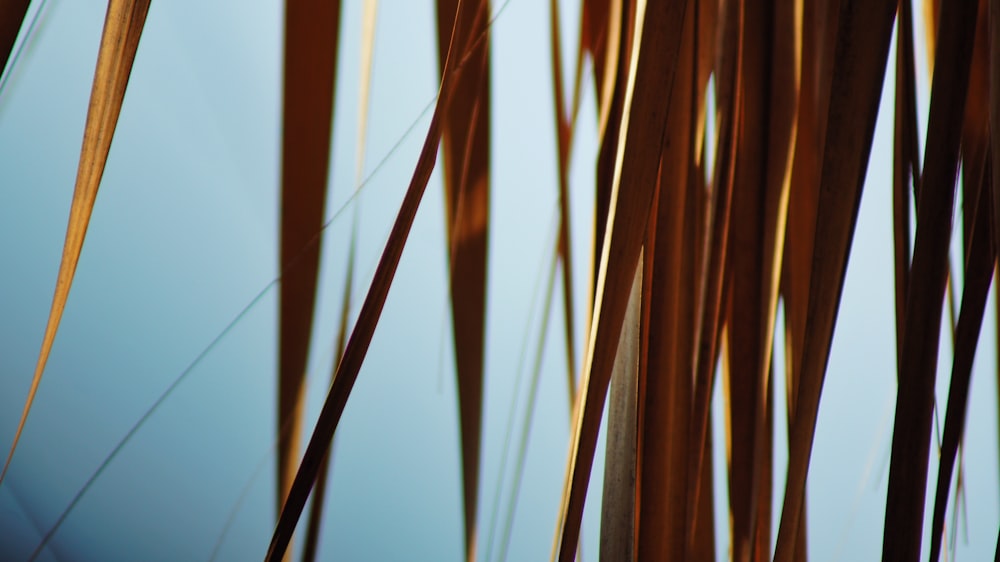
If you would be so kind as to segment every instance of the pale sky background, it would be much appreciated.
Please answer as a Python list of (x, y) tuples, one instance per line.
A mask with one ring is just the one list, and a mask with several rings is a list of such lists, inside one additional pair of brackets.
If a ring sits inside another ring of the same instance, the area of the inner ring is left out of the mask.
[[(0, 559), (25, 559), (89, 476), (142, 414), (185, 368), (276, 276), (282, 2), (176, 1), (152, 3), (73, 290), (49, 365), (8, 478), (0, 489)], [(276, 292), (268, 290), (150, 418), (78, 504), (49, 544), (43, 560), (208, 560), (221, 538), (218, 560), (261, 559), (272, 532)], [(319, 555), (325, 560), (460, 560), (462, 548), (458, 431), (447, 293), (442, 187), (436, 172), (425, 196), (378, 330), (340, 426)], [(0, 407), (0, 451), (7, 451), (26, 394), (54, 287), (106, 2), (95, 0), (51, 0), (0, 98)], [(480, 504), (480, 559), (484, 560), (503, 441), (522, 356), (533, 357), (539, 323), (534, 288), (548, 267), (557, 197), (547, 2), (511, 0), (493, 24), (493, 150), (485, 411)], [(808, 487), (810, 559), (817, 561), (875, 559), (880, 553), (895, 386), (891, 212), (891, 84), (887, 84), (823, 397)], [(389, 156), (352, 205), (342, 209), (354, 188), (361, 0), (344, 1), (328, 217), (335, 217), (324, 235), (323, 277), (309, 374), (311, 419), (318, 413), (328, 383), (353, 205), (361, 206), (356, 288), (366, 288), (416, 160), (437, 86), (434, 4), (431, 0), (380, 1), (365, 174)], [(560, 306), (557, 294), (508, 559), (540, 560), (550, 553), (569, 435)], [(989, 314), (973, 379), (966, 453), (968, 543), (958, 542), (958, 559), (987, 560), (995, 547), (1000, 495), (998, 487), (994, 321)], [(582, 320), (591, 240), (593, 156), (597, 148), (594, 99), (588, 87), (583, 101), (571, 169), (577, 318)], [(603, 436), (587, 505), (584, 540), (588, 561), (597, 553)], [(776, 505), (781, 505), (786, 442), (781, 371), (776, 374)], [(723, 453), (716, 454), (718, 553), (727, 557)], [(576, 53), (579, 1), (561, 4), (564, 53)], [(951, 354), (943, 339), (938, 400), (945, 401)], [(923, 64), (918, 73), (921, 128), (926, 124), (927, 74)], [(519, 425), (528, 387), (525, 379), (517, 403)], [(713, 422), (717, 445), (723, 443), (720, 415)], [(934, 488), (937, 458), (933, 452), (928, 487)], [(512, 478), (509, 469), (502, 485), (504, 507)]]

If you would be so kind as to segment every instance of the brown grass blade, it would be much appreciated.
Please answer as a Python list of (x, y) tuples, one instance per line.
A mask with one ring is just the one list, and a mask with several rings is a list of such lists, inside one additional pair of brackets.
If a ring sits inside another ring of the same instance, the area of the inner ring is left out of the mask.
[(638, 381), (642, 338), (641, 317), (643, 266), (645, 257), (641, 257), (635, 273), (619, 343), (619, 351), (616, 358), (610, 385), (606, 457), (602, 498), (602, 510), (600, 530), (600, 560), (635, 560), (636, 496), (638, 404)]
[[(482, 41), (477, 42), (469, 56), (486, 60), (486, 67), (480, 72), (474, 67), (457, 79), (453, 101), (442, 118), (443, 163), (450, 265), (450, 280), (458, 387), (461, 437), (466, 559), (474, 561), (476, 549), (476, 520), (482, 414), (483, 364), (485, 333), (487, 246), (489, 215), (490, 94), (489, 63), (489, 38), (487, 34)], [(443, 76), (451, 30), (455, 26), (459, 46), (486, 32), (487, 20), (476, 16), (479, 11), (489, 12), (490, 0), (476, 0), (457, 23), (459, 0), (439, 0), (437, 4), (438, 24), (438, 51)]]
[(673, 90), (668, 107), (662, 152), (660, 156), (656, 203), (652, 208), (656, 215), (650, 222), (651, 243), (646, 246), (644, 254), (647, 283), (642, 297), (648, 310), (648, 330), (645, 334), (645, 368), (639, 372), (638, 435), (636, 489), (637, 518), (636, 553), (640, 560), (685, 559), (687, 530), (689, 526), (687, 496), (688, 433), (693, 365), (693, 344), (687, 336), (693, 323), (693, 259), (694, 241), (690, 240), (696, 215), (686, 213), (690, 185), (688, 177), (692, 162), (694, 72), (695, 4), (691, 3), (685, 13), (677, 58)]
[(906, 307), (906, 332), (903, 339), (889, 475), (883, 555), (886, 559), (915, 559), (919, 556), (928, 460), (931, 415), (934, 399), (934, 379), (945, 285), (948, 274), (948, 255), (962, 119), (967, 96), (978, 4), (975, 0), (947, 2), (942, 7), (928, 127), (928, 133), (913, 258)]
[(973, 235), (975, 211), (979, 200), (980, 180), (978, 176), (989, 154), (989, 41), (988, 0), (979, 0), (975, 42), (973, 50), (967, 100), (961, 135), (961, 165), (963, 170), (971, 172), (962, 175), (963, 204), (962, 209), (963, 243), (962, 268), (967, 266), (966, 260)]
[[(710, 404), (724, 314), (723, 299), (729, 292), (728, 251), (731, 208), (736, 159), (734, 154), (739, 128), (737, 112), (740, 102), (742, 74), (741, 69), (742, 59), (739, 54), (743, 31), (743, 3), (732, 0), (722, 5), (718, 20), (722, 22), (721, 43), (716, 71), (719, 121), (717, 138), (718, 145), (713, 174), (713, 187), (706, 255), (707, 262), (700, 307), (700, 328), (696, 346), (692, 415), (690, 464), (687, 471), (693, 480), (689, 487), (689, 509), (692, 513), (692, 521), (701, 521), (700, 510), (702, 490), (707, 487), (698, 476), (704, 473)], [(692, 528), (688, 540), (693, 542), (698, 529)]]
[(22, 25), (31, 0), (3, 0), (0, 4), (0, 74), (4, 72), (18, 34)]
[[(419, 204), (436, 161), (437, 148), (441, 135), (441, 120), (448, 107), (454, 88), (455, 81), (460, 78), (468, 63), (479, 66), (478, 71), (483, 72), (487, 60), (482, 56), (479, 60), (459, 55), (470, 51), (455, 47), (454, 33), (444, 68), (442, 83), (437, 104), (412, 178), (391, 231), (354, 329), (349, 339), (329, 393), (320, 414), (284, 507), (277, 523), (266, 558), (271, 562), (279, 561), (285, 552), (317, 475), (364, 359), (387, 296)], [(462, 20), (464, 10), (478, 8), (459, 1), (459, 15), (456, 19), (456, 28)], [(479, 25), (486, 21), (487, 13), (480, 5), (474, 22)], [(474, 45), (478, 37), (472, 36), (467, 44)]]
[[(789, 460), (783, 508), (775, 554), (775, 560), (788, 561), (794, 555), (820, 396), (855, 223), (872, 140), (896, 6), (894, 1), (864, 2), (856, 0), (844, 0), (839, 13), (835, 54), (833, 58), (822, 165), (810, 280), (806, 327), (795, 408), (795, 419), (789, 439)], [(820, 100), (825, 97), (821, 89)]]
[[(1000, 0), (989, 0), (989, 47), (990, 51), (989, 94), (989, 114), (991, 142), (993, 201), (994, 219), (1000, 222), (1000, 142), (996, 141), (1000, 138)], [(994, 228), (995, 243), (994, 247), (1000, 251), (1000, 228)]]
[[(598, 275), (611, 202), (612, 187), (615, 179), (615, 169), (620, 140), (619, 133), (623, 116), (625, 94), (629, 72), (636, 15), (635, 0), (612, 0), (609, 7), (608, 39), (606, 53), (607, 62), (603, 68), (603, 73), (595, 76), (599, 80), (598, 101), (599, 105), (598, 132), (600, 140), (596, 169), (595, 219), (593, 274), (590, 285), (591, 290), (589, 302), (593, 304), (596, 300)], [(593, 316), (596, 312), (591, 305), (587, 325), (587, 335), (592, 330)]]
[(984, 160), (977, 173), (967, 170), (966, 175), (973, 175), (979, 186), (974, 211), (974, 223), (964, 279), (965, 286), (962, 295), (962, 302), (955, 334), (952, 370), (943, 436), (941, 442), (940, 455), (931, 532), (931, 549), (930, 560), (937, 560), (940, 554), (945, 514), (954, 465), (960, 442), (964, 431), (971, 374), (994, 268), (995, 254), (991, 233), (992, 194), (989, 188), (988, 170)]
[(292, 428), (278, 440), (276, 506), (280, 512), (293, 481), (298, 463), (304, 413), (305, 374), (310, 344), (320, 258), (320, 243), (315, 234), (321, 230), (326, 197), (337, 64), (340, 1), (289, 1), (285, 3), (284, 73), (281, 184), (280, 268), (284, 273), (280, 281), (279, 304), (278, 420), (293, 419)]
[[(594, 318), (581, 379), (582, 390), (577, 402), (569, 459), (553, 553), (564, 562), (570, 561), (575, 553), (598, 432), (628, 299), (628, 291), (639, 256), (653, 195), (666, 123), (666, 116), (672, 95), (681, 27), (687, 5), (686, 0), (663, 2), (639, 2), (636, 20), (636, 40), (630, 58), (630, 69), (625, 93), (609, 213), (598, 277)], [(665, 105), (662, 92), (671, 92)], [(632, 114), (643, 117), (629, 120)]]
[(12, 444), (0, 475), (0, 484), (6, 475), (24, 427), (51, 351), (71, 287), (115, 130), (132, 66), (149, 6), (149, 0), (110, 0), (108, 7), (97, 60), (66, 236), (52, 304), (31, 384)]
[[(893, 160), (893, 215), (894, 237), (896, 334), (897, 354), (901, 352), (905, 330), (905, 312), (907, 288), (909, 283), (910, 250), (910, 206), (911, 180), (915, 188), (919, 181), (920, 168), (919, 164), (916, 115), (915, 60), (914, 53), (912, 11), (910, 0), (900, 0), (898, 5), (897, 32), (896, 76)], [(912, 191), (918, 193), (918, 188)]]
[[(770, 464), (766, 423), (771, 353), (784, 241), (798, 90), (798, 72), (801, 43), (797, 32), (795, 5), (790, 1), (747, 5), (742, 55), (744, 74), (760, 78), (744, 81), (741, 121), (733, 204), (733, 314), (731, 325), (733, 366), (730, 380), (732, 384), (733, 464), (736, 468), (730, 490), (734, 529), (734, 559), (742, 560), (752, 557), (770, 558), (770, 533), (756, 544), (759, 504), (770, 500), (757, 491), (769, 485), (769, 475), (757, 472)], [(770, 511), (759, 514), (769, 523)]]
[[(358, 186), (362, 185), (366, 151), (371, 79), (374, 57), (374, 51), (378, 6), (377, 0), (366, 0), (363, 11), (359, 89), (358, 132), (357, 136), (355, 182)], [(310, 509), (302, 559), (306, 562), (315, 561), (330, 469), (333, 442), (323, 458)], [(347, 264), (345, 275), (346, 280), (342, 297), (335, 351), (335, 364), (339, 362), (343, 354), (347, 335), (350, 305), (353, 287), (360, 207), (356, 204), (352, 220), (352, 227)], [(335, 375), (335, 369), (331, 374), (331, 386)]]

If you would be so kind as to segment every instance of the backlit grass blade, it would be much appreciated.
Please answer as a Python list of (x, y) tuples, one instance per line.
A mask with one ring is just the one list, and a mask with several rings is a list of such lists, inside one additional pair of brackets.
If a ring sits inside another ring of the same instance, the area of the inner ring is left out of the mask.
[(320, 259), (320, 243), (316, 233), (322, 229), (325, 208), (337, 66), (340, 2), (320, 0), (288, 0), (285, 4), (283, 105), (282, 116), (280, 242), (279, 266), (282, 273), (279, 292), (278, 403), (277, 420), (293, 419), (291, 430), (279, 439), (277, 462), (276, 509), (280, 511), (290, 488), (298, 465), (304, 410), (306, 369), (311, 337)]
[(609, 212), (598, 276), (594, 315), (581, 380), (581, 393), (578, 397), (565, 482), (553, 553), (563, 562), (569, 562), (575, 553), (600, 423), (628, 301), (628, 292), (646, 229), (647, 218), (651, 206), (665, 130), (667, 113), (672, 95), (681, 28), (687, 6), (687, 0), (675, 0), (649, 3), (639, 0), (637, 7), (634, 43), (624, 100)]
[(108, 5), (96, 66), (66, 236), (51, 308), (31, 384), (12, 444), (0, 476), (0, 484), (6, 475), (27, 419), (48, 359), (70, 291), (98, 190), (104, 170), (142, 30), (150, 4), (149, 0), (111, 0)]
[(836, 49), (833, 57), (818, 201), (802, 362), (795, 406), (795, 419), (789, 439), (790, 450), (783, 507), (774, 559), (784, 562), (792, 559), (795, 549), (821, 391), (852, 238), (870, 151), (888, 53), (896, 4), (893, 0), (866, 1), (843, 0), (837, 23)]
[[(486, 59), (486, 66), (480, 73), (474, 65), (457, 80), (452, 103), (442, 116), (442, 136), (446, 215), (449, 250), (450, 280), (461, 439), (466, 560), (474, 560), (476, 549), (476, 524), (482, 415), (485, 330), (487, 249), (489, 217), (490, 113), (489, 34), (477, 42), (468, 56), (475, 61)], [(489, 12), (490, 0), (474, 0), (455, 28), (457, 45), (463, 45), (470, 39), (486, 33), (487, 20), (476, 16), (479, 11)], [(437, 4), (438, 28), (438, 52), (443, 76), (451, 32), (457, 16), (458, 0), (439, 0)]]
[(919, 557), (924, 508), (936, 364), (944, 294), (948, 271), (948, 256), (962, 120), (967, 96), (978, 4), (976, 0), (944, 2), (941, 12), (924, 163), (917, 215), (917, 225), (906, 307), (906, 325), (899, 365), (899, 378), (889, 475), (883, 553), (885, 559), (915, 559)]
[[(437, 104), (412, 178), (391, 231), (354, 329), (349, 339), (329, 393), (325, 401), (287, 499), (278, 520), (266, 558), (269, 562), (276, 562), (283, 557), (321, 465), (365, 357), (386, 299), (419, 204), (436, 161), (438, 144), (441, 137), (441, 120), (454, 90), (454, 83), (470, 65), (473, 73), (485, 71), (486, 58), (462, 57), (469, 49), (455, 47), (453, 32)], [(476, 11), (475, 25), (483, 25), (488, 15), (483, 6), (472, 6), (459, 1), (459, 15), (456, 19), (456, 28), (462, 20), (463, 10), (471, 9)], [(475, 45), (476, 36), (471, 36), (465, 47)]]
[(29, 6), (31, 0), (2, 0), (0, 3), (0, 76), (4, 72), (18, 34), (20, 30)]

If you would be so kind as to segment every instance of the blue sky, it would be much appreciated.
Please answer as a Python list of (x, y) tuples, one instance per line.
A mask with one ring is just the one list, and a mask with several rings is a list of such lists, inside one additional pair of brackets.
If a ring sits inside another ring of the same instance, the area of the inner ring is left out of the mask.
[[(0, 497), (0, 551), (14, 559), (24, 557), (122, 436), (195, 357), (263, 290), (262, 296), (181, 383), (91, 488), (50, 543), (47, 559), (208, 560), (231, 514), (236, 514), (220, 546), (219, 559), (252, 559), (263, 556), (272, 526), (276, 294), (267, 288), (276, 275), (277, 192), (282, 3), (176, 0), (152, 4), (68, 308), (36, 404)], [(457, 417), (448, 308), (441, 177), (434, 173), (381, 322), (339, 430), (320, 553), (323, 559), (456, 560), (461, 557), (461, 509)], [(26, 393), (50, 301), (62, 243), (105, 4), (96, 0), (51, 0), (0, 98), (0, 375), (0, 450), (7, 450)], [(821, 408), (808, 489), (811, 559), (823, 561), (874, 558), (880, 550), (895, 384), (892, 281), (890, 84), (886, 88)], [(493, 26), (494, 121), (485, 414), (480, 520), (489, 523), (506, 423), (524, 350), (525, 333), (540, 329), (531, 298), (550, 256), (557, 196), (546, 2), (509, 0)], [(355, 178), (361, 1), (344, 1), (328, 217), (335, 217), (324, 235), (322, 280), (309, 373), (309, 416), (317, 415), (329, 377), (351, 217), (356, 207), (361, 221), (356, 288), (367, 286), (420, 147), (437, 84), (433, 1), (383, 0), (379, 7), (364, 186), (350, 204)], [(509, 559), (532, 560), (548, 555), (569, 439), (560, 302), (556, 298)], [(994, 549), (998, 508), (994, 323), (987, 319), (973, 381), (966, 454), (969, 546), (958, 545), (961, 559), (983, 559)], [(577, 318), (582, 319), (591, 239), (592, 160), (597, 144), (593, 91), (586, 89), (571, 172)], [(562, 1), (563, 53), (575, 53), (579, 3)], [(597, 553), (598, 493), (590, 493), (584, 552)], [(776, 432), (776, 502), (783, 490), (784, 432)], [(943, 338), (938, 400), (946, 398), (950, 353)], [(927, 110), (926, 69), (921, 68), (919, 100)], [(718, 504), (719, 553), (728, 523)], [(716, 444), (722, 444), (721, 416), (715, 416)], [(591, 482), (600, 483), (603, 463), (597, 461)], [(723, 487), (723, 453), (715, 468)], [(481, 555), (489, 532), (480, 530)]]

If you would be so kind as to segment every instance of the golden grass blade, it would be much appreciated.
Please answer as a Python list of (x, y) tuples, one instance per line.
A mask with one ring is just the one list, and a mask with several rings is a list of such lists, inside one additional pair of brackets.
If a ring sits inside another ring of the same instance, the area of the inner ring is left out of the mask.
[(995, 256), (991, 233), (992, 194), (989, 188), (987, 171), (984, 160), (977, 173), (967, 169), (966, 174), (974, 176), (979, 188), (974, 209), (974, 224), (964, 278), (965, 286), (962, 295), (962, 303), (955, 335), (951, 380), (940, 455), (931, 532), (931, 549), (930, 560), (937, 560), (941, 550), (941, 540), (944, 530), (944, 521), (954, 464), (964, 430), (971, 373), (990, 286), (993, 275)]
[(298, 463), (304, 413), (305, 375), (310, 344), (320, 258), (320, 243), (315, 234), (322, 229), (326, 196), (336, 76), (340, 10), (340, 3), (317, 0), (289, 1), (285, 3), (282, 159), (281, 167), (280, 266), (282, 273), (279, 294), (278, 420), (293, 419), (291, 430), (280, 439), (277, 458), (276, 508), (280, 512), (293, 481)]
[(573, 267), (570, 238), (569, 181), (569, 164), (571, 137), (570, 120), (566, 113), (562, 75), (562, 59), (560, 47), (560, 21), (557, 0), (550, 0), (551, 26), (551, 47), (556, 136), (557, 141), (559, 205), (561, 219), (559, 229), (559, 256), (562, 263), (562, 279), (565, 339), (566, 345), (568, 383), (567, 387), (570, 404), (572, 404), (576, 393), (574, 327), (573, 285), (572, 281)]
[(634, 560), (635, 546), (638, 401), (638, 380), (640, 364), (642, 328), (641, 323), (643, 263), (645, 258), (641, 257), (633, 279), (626, 315), (620, 337), (619, 347), (610, 384), (606, 457), (602, 495), (602, 509), (600, 531), (600, 560)]
[[(893, 213), (895, 282), (896, 338), (897, 354), (901, 351), (905, 329), (905, 311), (907, 287), (909, 283), (910, 247), (910, 206), (911, 180), (915, 188), (919, 182), (920, 167), (919, 163), (916, 116), (915, 60), (914, 53), (912, 11), (910, 0), (900, 0), (898, 5), (897, 32), (896, 75), (893, 163)], [(916, 187), (912, 192), (919, 193)]]
[(20, 30), (29, 6), (31, 0), (3, 0), (0, 4), (0, 75), (4, 72), (18, 34)]
[[(366, 354), (383, 307), (418, 207), (436, 161), (437, 147), (440, 140), (442, 114), (446, 112), (454, 90), (455, 81), (461, 77), (469, 62), (480, 67), (472, 70), (483, 73), (487, 59), (483, 56), (478, 59), (457, 56), (470, 51), (456, 48), (453, 32), (437, 104), (412, 178), (391, 231), (354, 329), (349, 339), (329, 393), (320, 414), (284, 507), (278, 520), (266, 558), (271, 562), (277, 562), (284, 555), (332, 438)], [(483, 25), (488, 14), (483, 5), (479, 5), (474, 25)], [(456, 19), (456, 27), (461, 23), (464, 10), (478, 8), (459, 1), (459, 15)], [(478, 37), (468, 35), (467, 45), (474, 45)]]
[[(892, 30), (895, 2), (890, 0), (875, 2), (843, 0), (838, 18), (835, 56), (833, 57), (822, 164), (810, 279), (806, 327), (795, 408), (795, 418), (789, 440), (790, 450), (783, 509), (774, 559), (785, 562), (794, 555), (819, 402), (852, 237), (871, 145)], [(820, 100), (825, 97), (821, 89)]]
[(975, 0), (947, 2), (942, 7), (928, 127), (928, 133), (910, 281), (906, 309), (906, 330), (899, 369), (900, 384), (897, 396), (888, 487), (883, 555), (887, 559), (916, 559), (919, 555), (928, 463), (929, 435), (934, 394), (934, 382), (945, 285), (948, 274), (948, 255), (962, 119), (967, 96), (978, 4)]
[[(487, 246), (489, 215), (490, 115), (489, 38), (487, 34), (473, 49), (469, 56), (488, 61), (480, 73), (474, 66), (457, 79), (453, 101), (442, 117), (443, 160), (450, 266), (450, 279), (460, 415), (466, 557), (470, 561), (475, 559), (477, 502), (482, 415), (483, 367), (485, 332)], [(438, 49), (443, 76), (451, 30), (455, 25), (459, 45), (486, 33), (487, 19), (477, 17), (478, 11), (489, 12), (490, 0), (475, 0), (456, 25), (458, 0), (439, 0), (437, 4), (438, 24)]]
[(923, 4), (925, 27), (925, 39), (928, 69), (929, 74), (933, 76), (936, 53), (938, 23), (940, 18), (941, 0), (924, 0)]
[(96, 66), (64, 247), (51, 308), (31, 384), (12, 444), (0, 475), (0, 484), (6, 475), (24, 427), (51, 351), (74, 277), (89, 222), (107, 159), (131, 70), (149, 6), (149, 0), (110, 0), (108, 7)]
[[(628, 298), (628, 291), (639, 256), (653, 194), (666, 122), (666, 116), (672, 94), (681, 27), (687, 5), (686, 0), (638, 4), (635, 31), (638, 41), (634, 42), (624, 100), (611, 201), (598, 278), (594, 318), (581, 379), (582, 390), (577, 401), (569, 459), (553, 553), (564, 562), (571, 560), (576, 550), (586, 493), (602, 414)], [(671, 92), (665, 105), (662, 92)], [(628, 117), (633, 114), (643, 117), (633, 120)]]
[[(741, 58), (739, 54), (743, 31), (743, 3), (735, 0), (724, 3), (718, 17), (722, 23), (720, 56), (716, 70), (719, 121), (717, 138), (718, 144), (713, 175), (713, 188), (706, 256), (707, 262), (700, 307), (700, 332), (697, 339), (696, 349), (691, 431), (692, 435), (688, 472), (693, 481), (689, 486), (689, 510), (692, 514), (692, 521), (700, 521), (701, 495), (706, 487), (698, 476), (704, 473), (703, 466), (706, 458), (709, 413), (724, 314), (723, 299), (729, 292), (728, 251), (732, 196), (735, 170), (735, 145), (739, 130), (737, 115), (742, 89)], [(691, 528), (688, 540), (693, 541), (698, 530)]]
[(686, 532), (689, 525), (687, 496), (688, 433), (693, 365), (693, 343), (688, 336), (693, 320), (692, 299), (684, 297), (694, 293), (693, 240), (687, 240), (694, 228), (686, 228), (697, 219), (687, 212), (693, 133), (693, 96), (695, 89), (695, 4), (691, 3), (685, 12), (677, 58), (673, 90), (668, 107), (662, 152), (660, 158), (657, 191), (649, 225), (651, 242), (644, 249), (644, 266), (648, 283), (644, 283), (643, 298), (649, 328), (643, 335), (645, 367), (639, 370), (637, 472), (636, 479), (637, 529), (635, 550), (639, 560), (686, 559)]

